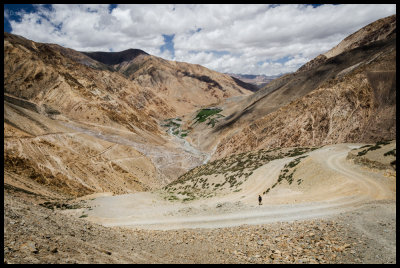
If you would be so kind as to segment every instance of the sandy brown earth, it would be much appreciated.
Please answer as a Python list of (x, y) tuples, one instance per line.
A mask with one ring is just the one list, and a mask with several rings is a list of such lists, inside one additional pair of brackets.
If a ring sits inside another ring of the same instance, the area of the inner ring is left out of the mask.
[[(40, 196), (22, 192), (10, 187), (5, 188), (4, 223), (4, 261), (8, 263), (396, 263), (396, 226), (395, 175), (357, 165), (346, 159), (346, 153), (362, 145), (336, 145), (313, 151), (298, 166), (295, 175), (304, 180), (300, 185), (280, 184), (264, 197), (263, 206), (256, 205), (256, 197), (241, 198), (240, 193), (219, 195), (212, 198), (196, 200), (184, 203), (164, 200), (159, 192), (114, 196), (106, 193), (93, 195), (67, 202), (48, 203)], [(248, 180), (241, 193), (254, 194), (269, 183), (255, 173)], [(271, 174), (279, 175), (282, 165), (290, 159), (269, 162), (261, 168), (271, 167)], [(332, 180), (339, 183), (339, 187), (320, 192)], [(317, 178), (326, 175), (328, 179), (319, 184)], [(310, 176), (313, 171), (317, 176)], [(311, 180), (306, 180), (306, 174)]]

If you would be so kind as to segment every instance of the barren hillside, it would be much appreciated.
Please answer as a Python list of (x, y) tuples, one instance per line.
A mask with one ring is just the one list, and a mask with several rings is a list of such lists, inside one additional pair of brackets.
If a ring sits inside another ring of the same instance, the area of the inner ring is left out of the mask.
[[(371, 142), (382, 140), (394, 139), (396, 134), (395, 112), (396, 108), (396, 35), (392, 16), (384, 20), (367, 26), (367, 28), (376, 27), (378, 32), (380, 28), (389, 25), (391, 30), (386, 34), (367, 42), (357, 42), (358, 46), (350, 46), (341, 53), (302, 69), (295, 73), (286, 75), (271, 82), (262, 90), (244, 99), (234, 106), (227, 106), (223, 113), (225, 116), (210, 133), (216, 137), (224, 137), (218, 145), (214, 158), (255, 149), (294, 146), (310, 146), (348, 142)], [(360, 31), (364, 33), (370, 31)]]
[[(222, 75), (202, 67), (181, 63), (173, 63), (151, 56), (144, 52), (139, 53), (125, 52), (120, 55), (93, 59), (82, 53), (53, 44), (37, 43), (15, 35), (4, 33), (4, 128), (5, 183), (29, 191), (52, 196), (80, 196), (90, 193), (107, 191), (117, 194), (148, 190), (162, 186), (187, 170), (203, 162), (206, 155), (170, 136), (159, 126), (163, 123), (159, 119), (174, 117), (180, 113), (194, 111), (196, 106), (207, 105), (233, 95), (249, 94), (250, 93)], [(162, 72), (167, 65), (174, 76), (178, 72), (187, 72), (185, 82), (177, 89), (164, 76), (161, 80), (152, 72), (157, 68)], [(132, 65), (137, 55), (147, 56), (144, 62), (140, 62), (140, 75), (128, 77), (123, 65)], [(191, 100), (188, 105), (180, 104), (179, 93)], [(204, 72), (218, 81), (202, 81)], [(157, 81), (157, 85), (143, 82), (140, 77), (146, 77), (152, 81)], [(214, 95), (215, 87), (218, 92), (215, 99), (207, 95), (207, 91)], [(203, 98), (193, 97), (201, 94)]]
[[(129, 50), (117, 53), (97, 52), (86, 53), (84, 54), (107, 65), (114, 70), (120, 73), (143, 88), (150, 88), (156, 95), (164, 100), (171, 107), (175, 108), (175, 116), (182, 116), (200, 107), (221, 103), (225, 99), (231, 97), (251, 94), (251, 92), (230, 76), (213, 71), (202, 66), (183, 62), (168, 61), (158, 57), (153, 56), (139, 50)], [(157, 114), (158, 118), (166, 119), (170, 117), (170, 114)]]

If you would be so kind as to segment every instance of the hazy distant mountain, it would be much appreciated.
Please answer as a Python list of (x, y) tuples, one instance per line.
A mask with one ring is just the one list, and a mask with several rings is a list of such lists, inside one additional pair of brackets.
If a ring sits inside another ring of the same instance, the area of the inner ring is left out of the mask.
[(256, 91), (261, 88), (263, 87), (273, 80), (280, 77), (281, 76), (285, 74), (276, 75), (272, 76), (260, 75), (244, 74), (226, 73), (229, 75), (242, 81), (246, 83), (251, 84), (256, 86), (257, 90), (253, 90), (251, 91)]

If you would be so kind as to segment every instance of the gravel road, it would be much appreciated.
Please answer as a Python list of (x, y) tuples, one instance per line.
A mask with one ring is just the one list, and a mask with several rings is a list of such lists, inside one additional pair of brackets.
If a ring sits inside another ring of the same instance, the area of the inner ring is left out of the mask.
[(158, 193), (139, 193), (116, 196), (107, 196), (88, 201), (89, 209), (76, 212), (88, 215), (87, 220), (109, 226), (141, 227), (139, 228), (161, 230), (187, 228), (216, 228), (238, 226), (244, 224), (259, 224), (320, 218), (356, 210), (363, 204), (368, 201), (394, 199), (395, 195), (388, 185), (390, 180), (375, 172), (368, 172), (346, 160), (347, 154), (355, 145), (334, 145), (325, 147), (309, 154), (310, 160), (307, 164), (307, 170), (314, 170), (318, 177), (322, 169), (330, 171), (329, 184), (337, 180), (335, 187), (327, 187), (326, 182), (320, 181), (302, 193), (283, 187), (263, 200), (263, 205), (259, 206), (256, 201), (261, 189), (266, 189), (271, 182), (278, 177), (280, 170), (292, 159), (281, 159), (275, 160), (260, 168), (262, 172), (255, 172), (241, 192), (192, 201), (186, 203), (165, 201)]

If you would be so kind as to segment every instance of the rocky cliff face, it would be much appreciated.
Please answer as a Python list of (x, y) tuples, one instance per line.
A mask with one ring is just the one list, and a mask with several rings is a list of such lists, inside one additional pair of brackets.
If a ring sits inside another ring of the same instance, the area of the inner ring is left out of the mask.
[[(395, 15), (371, 24), (345, 39), (346, 45), (339, 45), (326, 55), (322, 55), (300, 68), (298, 72), (284, 76), (274, 81), (261, 91), (243, 101), (248, 106), (241, 110), (234, 110), (225, 122), (221, 122), (215, 132), (226, 134), (218, 145), (214, 158), (218, 158), (235, 153), (264, 148), (313, 145), (312, 146), (345, 142), (375, 142), (381, 140), (395, 139), (396, 135), (396, 50)], [(250, 122), (252, 115), (255, 120)]]

